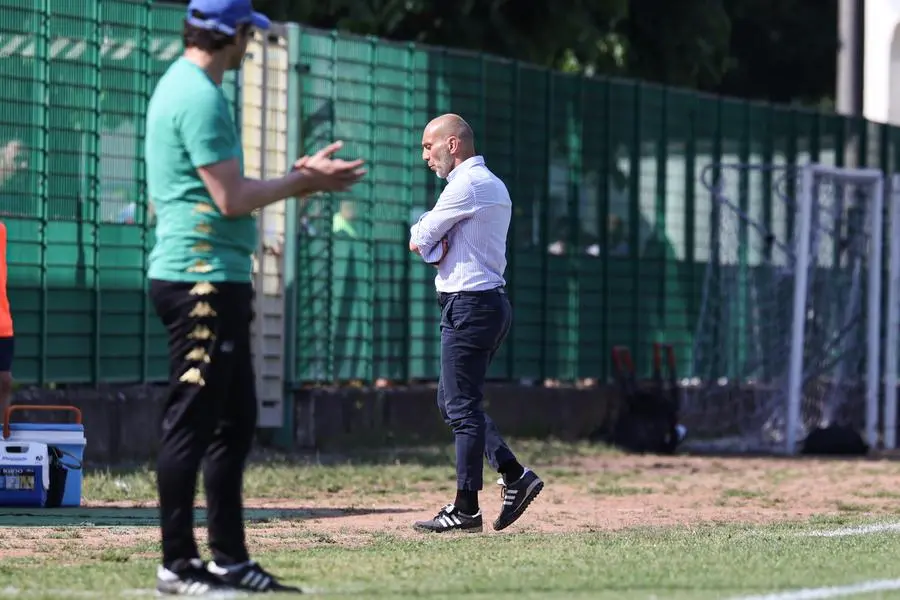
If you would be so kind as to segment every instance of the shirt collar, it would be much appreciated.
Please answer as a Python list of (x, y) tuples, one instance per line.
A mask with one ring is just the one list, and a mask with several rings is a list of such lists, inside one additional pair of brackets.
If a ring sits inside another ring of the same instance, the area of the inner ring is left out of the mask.
[(460, 173), (466, 171), (475, 166), (484, 165), (484, 158), (480, 155), (476, 155), (462, 162), (447, 175), (447, 181), (449, 182)]

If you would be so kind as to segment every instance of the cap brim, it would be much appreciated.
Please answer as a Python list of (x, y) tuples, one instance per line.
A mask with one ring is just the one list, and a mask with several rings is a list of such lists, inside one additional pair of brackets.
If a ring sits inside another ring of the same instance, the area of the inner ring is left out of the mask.
[(266, 16), (260, 13), (254, 12), (251, 19), (253, 24), (257, 29), (264, 30), (268, 30), (271, 25), (270, 19)]

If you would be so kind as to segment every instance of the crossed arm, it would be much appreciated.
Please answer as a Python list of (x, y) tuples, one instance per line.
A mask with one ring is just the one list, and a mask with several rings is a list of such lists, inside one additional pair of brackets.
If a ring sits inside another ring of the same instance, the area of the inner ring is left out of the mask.
[(461, 181), (458, 185), (450, 184), (444, 189), (435, 206), (432, 210), (423, 214), (419, 221), (410, 228), (409, 250), (421, 255), (428, 264), (437, 264), (442, 260), (448, 249), (447, 234), (456, 224), (474, 213), (475, 207), (474, 194), (469, 184)]

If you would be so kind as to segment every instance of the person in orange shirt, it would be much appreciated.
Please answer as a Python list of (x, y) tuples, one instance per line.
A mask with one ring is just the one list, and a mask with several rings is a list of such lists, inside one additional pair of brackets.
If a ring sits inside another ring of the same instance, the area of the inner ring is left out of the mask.
[(7, 293), (7, 230), (4, 223), (0, 221), (0, 412), (5, 411), (12, 391), (12, 380), (11, 369), (14, 351), (14, 336), (13, 323)]

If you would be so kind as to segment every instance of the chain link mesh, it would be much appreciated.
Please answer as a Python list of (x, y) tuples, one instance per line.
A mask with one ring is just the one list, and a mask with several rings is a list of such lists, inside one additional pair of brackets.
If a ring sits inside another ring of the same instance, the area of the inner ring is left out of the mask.
[[(858, 426), (861, 422), (865, 380), (866, 338), (864, 293), (871, 246), (870, 213), (877, 206), (874, 183), (837, 172), (817, 172), (813, 179), (809, 258), (805, 265), (798, 265), (800, 172), (792, 167), (722, 166), (718, 177), (705, 182), (713, 195), (711, 218), (711, 255), (707, 265), (694, 350), (693, 379), (687, 387), (684, 419), (698, 444), (739, 451), (776, 449), (785, 443), (789, 376), (793, 337), (793, 307), (798, 268), (806, 269), (801, 407), (798, 439), (802, 439), (812, 428), (836, 422)], [(750, 171), (768, 170), (774, 210), (758, 219), (742, 197), (727, 183), (730, 178), (745, 178)], [(779, 233), (773, 214), (783, 214), (788, 225)]]

